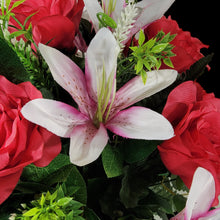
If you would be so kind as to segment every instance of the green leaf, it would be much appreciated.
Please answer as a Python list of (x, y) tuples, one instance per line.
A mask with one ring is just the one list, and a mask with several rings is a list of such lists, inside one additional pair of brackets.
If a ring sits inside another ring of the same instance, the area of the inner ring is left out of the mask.
[(45, 202), (46, 199), (43, 193), (42, 195), (39, 203), (41, 207), (42, 206), (43, 206)]
[(112, 145), (107, 144), (105, 148), (102, 153), (102, 161), (105, 172), (108, 178), (116, 177), (121, 175), (123, 172), (123, 160), (122, 156), (118, 150), (117, 148), (110, 146)]
[[(76, 167), (77, 166), (72, 165), (68, 176), (67, 176), (64, 184), (65, 184), (67, 192), (66, 193), (67, 196), (74, 196), (74, 198), (76, 200), (84, 204), (88, 203), (87, 202), (87, 189), (86, 184), (82, 176)], [(75, 193), (75, 189), (74, 191), (74, 195), (72, 190), (74, 186), (75, 187), (79, 188)]]
[(151, 39), (144, 44), (143, 47), (145, 49), (149, 50), (155, 45), (156, 39), (157, 38), (153, 38)]
[(72, 202), (72, 198), (68, 197), (64, 197), (64, 198), (59, 199), (56, 204), (59, 206), (66, 206), (71, 200)]
[(140, 58), (137, 62), (136, 67), (135, 65), (136, 73), (137, 74), (138, 74), (142, 71), (143, 67), (143, 60), (141, 59)]
[(128, 140), (125, 142), (125, 146), (121, 146), (123, 147), (122, 151), (123, 149), (124, 160), (128, 163), (133, 163), (144, 160), (145, 159), (156, 149), (159, 143), (159, 141), (154, 141), (138, 140), (134, 140), (130, 139), (132, 140)]
[(18, 0), (20, 1), (16, 1), (9, 10), (9, 12), (13, 9), (17, 7), (25, 1), (26, 0)]
[(142, 46), (145, 40), (145, 35), (142, 29), (141, 29), (139, 33), (139, 37), (138, 42), (139, 46)]
[(20, 30), (22, 31), (16, 31), (10, 34), (9, 37), (11, 39), (12, 39), (19, 36), (27, 33), (27, 31), (26, 31)]
[(5, 77), (9, 80), (15, 83), (17, 83), (27, 81), (29, 80), (29, 76), (19, 58), (15, 52), (13, 50), (7, 43), (4, 39), (0, 38), (0, 75), (6, 76)]
[(141, 75), (143, 83), (146, 84), (147, 79), (147, 75), (146, 71), (142, 69), (141, 71)]
[(47, 167), (41, 168), (34, 166), (36, 165), (31, 164), (24, 168), (22, 175), (23, 178), (30, 181), (37, 182), (41, 182), (54, 172), (63, 167), (66, 165), (70, 164), (69, 156), (63, 154), (59, 154)]
[(100, 219), (92, 209), (86, 208), (85, 207), (84, 214), (85, 218), (89, 220), (100, 220)]
[(177, 212), (183, 211), (182, 210), (185, 206), (186, 202), (186, 198), (182, 197), (184, 196), (179, 195), (175, 195), (173, 198), (173, 202), (176, 208)]
[(168, 43), (162, 43), (160, 44), (159, 44), (153, 47), (151, 50), (152, 53), (160, 53), (161, 52), (167, 47)]
[(96, 15), (102, 27), (110, 27), (114, 29), (117, 28), (117, 24), (111, 17), (106, 14), (102, 12), (98, 12), (100, 13), (96, 13), (98, 14)]
[(34, 208), (33, 208), (23, 214), (23, 216), (27, 217), (28, 215), (28, 217), (35, 216), (40, 210), (40, 209), (36, 207)]
[(54, 210), (59, 217), (65, 217), (66, 216), (62, 210), (60, 209), (56, 209)]

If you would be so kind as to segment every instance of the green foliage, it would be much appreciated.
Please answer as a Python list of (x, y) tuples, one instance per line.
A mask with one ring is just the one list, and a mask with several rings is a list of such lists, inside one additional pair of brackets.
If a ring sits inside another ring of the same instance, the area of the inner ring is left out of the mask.
[(174, 39), (175, 35), (170, 35), (170, 33), (166, 34), (162, 31), (157, 34), (157, 36), (149, 40), (145, 43), (145, 35), (144, 33), (141, 29), (138, 42), (138, 46), (134, 46), (129, 48), (133, 51), (131, 54), (130, 62), (135, 63), (134, 67), (137, 75), (141, 75), (143, 81), (145, 84), (147, 79), (147, 75), (146, 71), (150, 71), (153, 69), (159, 69), (163, 61), (164, 64), (168, 66), (173, 68), (172, 62), (170, 58), (176, 55), (171, 50), (175, 47), (169, 43)]
[(23, 209), (21, 214), (16, 215), (15, 220), (17, 219), (26, 220), (60, 220), (81, 220), (85, 219), (81, 216), (83, 212), (82, 208), (84, 205), (70, 197), (65, 196), (64, 190), (63, 190), (61, 186), (56, 190), (56, 191), (51, 194), (48, 190), (47, 193), (42, 193), (39, 199), (33, 200), (31, 203), (30, 207), (25, 204), (22, 204)]
[(105, 148), (102, 153), (102, 160), (104, 169), (106, 174), (108, 178), (116, 177), (122, 175), (123, 171), (123, 160), (122, 156), (120, 152), (116, 147), (112, 147), (112, 146), (108, 144)]
[[(32, 164), (24, 168), (21, 180), (18, 185), (16, 189), (23, 192), (27, 190), (30, 191), (33, 183), (38, 184), (45, 189), (49, 189), (55, 185), (59, 183), (60, 184), (64, 184), (66, 191), (66, 195), (71, 196), (74, 194), (74, 197), (76, 200), (86, 204), (87, 200), (87, 193), (85, 181), (78, 170), (74, 165), (70, 163), (68, 155), (59, 154), (48, 166), (43, 168), (39, 168)], [(27, 183), (29, 184), (24, 184)]]
[[(14, 16), (14, 15), (11, 11), (15, 8), (17, 7), (25, 1), (26, 0), (21, 0), (15, 1), (12, 5), (11, 4), (11, 0), (1, 0), (1, 4), (0, 2), (1, 7), (0, 20), (2, 20), (2, 24), (0, 26), (3, 26), (0, 29), (2, 30), (7, 29), (8, 25), (8, 22), (11, 16), (15, 17)], [(10, 5), (12, 6), (10, 7), (9, 7)]]
[(109, 27), (114, 29), (117, 28), (117, 23), (108, 15), (102, 12), (98, 12), (100, 13), (97, 13), (97, 17), (99, 21), (99, 26), (100, 28), (105, 27)]
[(14, 50), (12, 49), (4, 39), (0, 38), (0, 74), (3, 75), (13, 82), (20, 82), (27, 81), (29, 80), (29, 76), (24, 66), (21, 62), (18, 56)]

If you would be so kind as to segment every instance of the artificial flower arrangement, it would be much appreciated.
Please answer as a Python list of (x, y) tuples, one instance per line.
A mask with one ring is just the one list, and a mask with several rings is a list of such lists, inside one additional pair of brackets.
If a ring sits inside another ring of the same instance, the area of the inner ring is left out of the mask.
[(0, 125), (0, 219), (45, 220), (82, 220), (115, 219), (119, 220), (146, 219), (196, 220), (220, 218), (220, 211), (217, 207), (220, 190), (219, 168), (220, 128), (220, 100), (212, 94), (207, 93), (196, 81), (200, 75), (208, 70), (212, 55), (204, 56), (200, 53), (200, 49), (209, 47), (188, 32), (181, 29), (176, 21), (163, 15), (175, 0), (101, 0), (2, 0), (0, 18), (0, 106), (1, 110)]

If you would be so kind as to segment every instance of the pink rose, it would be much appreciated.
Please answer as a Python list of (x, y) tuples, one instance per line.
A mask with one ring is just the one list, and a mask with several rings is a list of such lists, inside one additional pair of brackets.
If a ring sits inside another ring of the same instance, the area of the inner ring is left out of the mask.
[(216, 98), (213, 93), (209, 94), (197, 83), (192, 81), (188, 81), (181, 84), (170, 93), (163, 111), (163, 115), (170, 121), (174, 128), (175, 136), (169, 140), (164, 141), (158, 148), (159, 149), (162, 160), (167, 168), (174, 174), (179, 175), (187, 186), (190, 187), (194, 173), (197, 167), (202, 167), (211, 172), (215, 180), (216, 188), (216, 196), (213, 204), (214, 206), (218, 204), (218, 196), (220, 193), (220, 121), (220, 99)]
[(39, 167), (46, 166), (58, 155), (61, 149), (61, 143), (59, 138), (45, 129), (26, 120), (20, 113), (22, 106), (31, 100), (42, 97), (41, 93), (29, 82), (26, 82), (16, 85), (10, 82), (4, 77), (0, 75), (0, 196), (0, 204), (5, 201), (12, 192), (18, 181), (24, 167), (32, 163)]
[[(83, 8), (84, 6), (83, 0), (27, 0), (17, 7), (12, 10), (18, 20), (19, 20), (22, 25), (28, 16), (33, 15), (29, 20), (26, 25), (27, 28), (31, 22), (32, 26), (32, 32), (34, 41), (38, 45), (39, 42), (45, 44), (49, 42), (49, 46), (55, 47), (59, 49), (65, 49), (69, 50), (73, 49), (74, 45), (73, 41), (78, 30)], [(10, 23), (18, 28), (20, 28), (16, 21), (11, 18)], [(12, 4), (17, 0), (12, 0)]]

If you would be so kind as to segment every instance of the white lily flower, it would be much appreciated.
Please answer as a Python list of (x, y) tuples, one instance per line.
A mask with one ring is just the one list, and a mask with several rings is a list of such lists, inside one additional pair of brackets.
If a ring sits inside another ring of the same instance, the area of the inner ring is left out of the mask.
[(174, 70), (161, 70), (148, 72), (148, 79), (145, 85), (144, 85), (140, 76), (134, 78), (116, 92), (116, 78), (117, 58), (119, 51), (119, 47), (112, 33), (106, 28), (102, 28), (96, 35), (91, 42), (87, 51), (86, 58), (85, 75), (82, 71), (72, 60), (54, 48), (40, 44), (39, 47), (41, 53), (48, 64), (55, 81), (65, 89), (72, 97), (78, 105), (79, 110), (64, 103), (52, 100), (44, 99), (36, 99), (29, 102), (23, 107), (21, 111), (25, 118), (35, 123), (44, 127), (59, 136), (70, 138), (70, 158), (72, 163), (81, 166), (85, 165), (92, 162), (98, 158), (108, 141), (107, 129), (123, 137), (139, 139), (159, 139), (163, 140), (173, 137), (174, 132), (170, 123), (160, 114), (144, 107), (133, 107), (123, 110), (129, 106), (165, 88), (174, 82), (178, 73)]
[[(96, 14), (101, 12), (106, 14), (112, 17), (118, 25), (124, 17), (128, 16), (132, 23), (130, 24), (125, 24), (128, 26), (132, 25), (131, 29), (130, 29), (126, 39), (123, 43), (125, 44), (129, 38), (142, 29), (154, 21), (162, 17), (175, 0), (143, 0), (135, 4), (131, 3), (126, 4), (125, 0), (102, 0), (101, 6), (98, 0), (84, 0), (85, 5), (86, 9), (94, 28), (96, 32), (99, 30), (99, 21)], [(126, 15), (125, 10), (130, 4), (134, 4), (135, 8), (131, 8), (132, 10), (131, 12), (127, 11), (133, 15)], [(132, 13), (137, 9), (139, 11), (136, 13)], [(124, 29), (123, 28), (120, 24), (120, 29)]]

